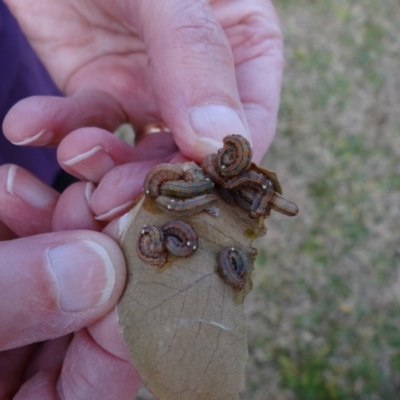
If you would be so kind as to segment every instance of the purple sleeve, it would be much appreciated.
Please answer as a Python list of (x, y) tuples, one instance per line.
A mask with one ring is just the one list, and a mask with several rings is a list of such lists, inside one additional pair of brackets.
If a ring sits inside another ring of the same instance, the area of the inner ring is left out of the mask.
[[(17, 23), (3, 2), (0, 0), (0, 117), (1, 123), (10, 108), (21, 99), (34, 95), (61, 95), (21, 32)], [(52, 184), (60, 169), (57, 163), (55, 149), (48, 148), (21, 147), (13, 145), (6, 139), (1, 130), (0, 135), (0, 164), (11, 163), (21, 166), (32, 172), (48, 184)]]

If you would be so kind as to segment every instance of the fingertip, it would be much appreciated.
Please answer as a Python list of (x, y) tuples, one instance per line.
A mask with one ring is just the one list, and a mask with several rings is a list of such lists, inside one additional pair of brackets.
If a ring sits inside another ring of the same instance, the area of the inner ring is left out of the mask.
[(125, 116), (117, 102), (110, 96), (103, 91), (81, 90), (68, 97), (42, 96), (34, 96), (21, 100), (10, 109), (3, 122), (3, 130), (6, 137), (15, 144), (20, 145), (40, 146), (57, 144), (69, 133), (79, 128), (87, 126), (97, 126), (112, 131), (117, 128), (119, 124), (125, 120)]
[(114, 168), (118, 164), (129, 162), (133, 157), (133, 147), (122, 141), (106, 130), (94, 127), (85, 127), (73, 131), (62, 140), (57, 149), (57, 158), (60, 164), (66, 171), (80, 179), (95, 182), (99, 182), (105, 174)]
[(124, 288), (126, 273), (125, 260), (120, 248), (113, 240), (104, 234), (88, 231), (71, 231), (39, 235), (24, 239), (19, 239), (1, 243), (0, 250), (4, 265), (12, 265), (13, 269), (0, 268), (1, 282), (1, 297), (7, 299), (7, 303), (13, 304), (12, 308), (0, 304), (2, 318), (4, 323), (0, 327), (0, 341), (2, 349), (13, 348), (35, 342), (57, 337), (77, 330), (92, 323), (103, 316), (114, 307)]
[(8, 166), (6, 182), (6, 191), (12, 196), (37, 209), (53, 208), (59, 196), (55, 190), (48, 186), (35, 176), (26, 170), (17, 166), (17, 165), (12, 164)]
[(52, 220), (52, 225), (53, 231), (73, 230), (82, 229), (97, 231), (102, 231), (103, 226), (100, 222), (96, 221), (95, 216), (90, 205), (92, 195), (95, 189), (95, 185), (91, 182), (76, 182), (63, 191), (59, 199), (55, 208)]
[(53, 142), (55, 135), (53, 128), (54, 124), (53, 121), (57, 119), (62, 109), (63, 98), (48, 96), (33, 96), (21, 100), (12, 107), (7, 114), (3, 122), (3, 131), (5, 136), (13, 143), (17, 145), (43, 146)]
[(93, 127), (88, 127), (75, 130), (62, 140), (57, 149), (57, 158), (60, 164), (66, 171), (80, 179), (95, 182), (100, 182), (107, 173), (117, 166), (129, 163), (163, 159), (170, 156), (178, 150), (171, 133), (165, 131), (157, 133), (148, 134), (141, 137), (139, 143), (134, 147), (104, 129)]
[(59, 295), (59, 305), (62, 310), (68, 312), (79, 312), (104, 305), (109, 301), (115, 286), (116, 280), (116, 272), (111, 252), (97, 242), (92, 240), (83, 240), (79, 242), (66, 243), (50, 248), (47, 253), (47, 258), (49, 267), (57, 283)]
[(51, 228), (51, 219), (59, 197), (59, 193), (44, 183), (32, 174), (24, 169), (12, 164), (5, 164), (0, 167), (0, 218), (7, 226), (19, 236), (28, 236), (44, 232), (48, 232)]
[[(201, 160), (205, 155), (216, 152), (223, 147), (223, 138), (228, 135), (238, 134), (246, 138), (251, 144), (251, 138), (247, 126), (247, 122), (242, 120), (238, 112), (229, 106), (221, 104), (206, 104), (192, 109), (189, 116), (191, 128), (192, 128), (194, 141), (192, 149), (182, 149), (183, 153), (193, 157), (197, 161)], [(195, 150), (194, 154), (190, 154)]]
[[(107, 316), (103, 327), (103, 331), (93, 335), (95, 329), (86, 329), (82, 330), (75, 335), (65, 359), (61, 376), (61, 384), (65, 398), (73, 398), (76, 394), (76, 388), (79, 387), (80, 398), (85, 399), (93, 398), (94, 392), (97, 399), (135, 399), (141, 385), (141, 381), (137, 373), (133, 366), (126, 349), (121, 358), (121, 352), (115, 349), (113, 345), (115, 341), (120, 341), (120, 335), (117, 331), (118, 327), (115, 323), (111, 328)], [(93, 373), (93, 366), (96, 365), (96, 373)], [(108, 343), (103, 343), (105, 339)]]
[(146, 175), (149, 170), (160, 162), (160, 160), (132, 163), (118, 166), (108, 173), (102, 180), (94, 192), (91, 201), (91, 206), (96, 216), (96, 219), (100, 221), (110, 221), (126, 213), (134, 204), (136, 199), (143, 191), (143, 182)]
[(114, 207), (106, 212), (99, 215), (94, 218), (99, 221), (110, 221), (120, 216), (129, 210), (135, 204), (134, 200), (130, 200), (125, 203), (121, 205)]
[(97, 183), (102, 179), (104, 175), (114, 168), (116, 164), (112, 156), (101, 146), (96, 146), (91, 149), (62, 162), (66, 170), (72, 174), (80, 178)]

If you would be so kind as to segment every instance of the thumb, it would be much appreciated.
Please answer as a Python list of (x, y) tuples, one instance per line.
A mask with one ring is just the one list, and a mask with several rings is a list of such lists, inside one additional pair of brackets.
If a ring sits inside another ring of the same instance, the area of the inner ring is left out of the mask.
[(207, 1), (201, 0), (174, 0), (154, 3), (142, 0), (135, 3), (134, 23), (145, 43), (149, 59), (150, 75), (162, 118), (173, 132), (175, 141), (184, 154), (197, 161), (207, 154), (221, 147), (223, 137), (229, 134), (239, 134), (251, 140), (244, 111), (241, 104), (237, 87), (233, 57), (229, 44), (224, 32), (212, 13)]
[(103, 234), (87, 231), (70, 231), (38, 235), (26, 238), (0, 242), (0, 315), (2, 323), (0, 325), (0, 350), (5, 350), (36, 342), (58, 337), (79, 329), (92, 323), (103, 316), (114, 307), (123, 289), (125, 274), (125, 265), (123, 255), (114, 241)]

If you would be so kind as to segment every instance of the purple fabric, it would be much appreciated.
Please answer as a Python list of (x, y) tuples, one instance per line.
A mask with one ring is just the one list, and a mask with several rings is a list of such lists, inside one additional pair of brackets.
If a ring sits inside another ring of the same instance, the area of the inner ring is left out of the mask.
[[(9, 109), (21, 99), (34, 95), (61, 95), (21, 32), (17, 23), (3, 2), (0, 0), (0, 121), (2, 122)], [(60, 169), (57, 163), (55, 149), (49, 148), (20, 147), (13, 145), (6, 139), (1, 130), (0, 137), (0, 165), (6, 163), (13, 163), (28, 169), (47, 183), (51, 184)]]

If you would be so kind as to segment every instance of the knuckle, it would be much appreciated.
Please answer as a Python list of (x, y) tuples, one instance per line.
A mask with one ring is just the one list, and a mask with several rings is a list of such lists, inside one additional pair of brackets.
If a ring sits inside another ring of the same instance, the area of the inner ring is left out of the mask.
[(222, 28), (215, 19), (210, 9), (201, 5), (202, 2), (191, 6), (190, 9), (184, 6), (185, 2), (181, 2), (183, 3), (175, 15), (175, 19), (169, 27), (168, 35), (171, 42), (176, 44), (176, 49), (189, 49), (194, 58), (194, 61), (197, 62), (196, 58), (209, 57), (211, 53), (218, 60), (224, 63), (228, 62), (232, 62), (232, 56), (228, 41)]
[(257, 10), (252, 13), (247, 14), (238, 24), (231, 28), (230, 36), (232, 37), (231, 44), (235, 57), (237, 63), (241, 63), (254, 58), (265, 56), (275, 59), (283, 64), (283, 36), (278, 21), (272, 20), (269, 15), (262, 11)]

